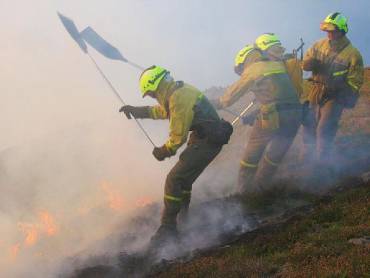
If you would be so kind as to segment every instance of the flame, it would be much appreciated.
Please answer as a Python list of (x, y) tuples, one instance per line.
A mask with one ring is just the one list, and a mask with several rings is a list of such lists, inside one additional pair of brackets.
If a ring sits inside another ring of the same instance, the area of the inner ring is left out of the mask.
[(142, 197), (138, 199), (137, 199), (135, 203), (135, 206), (138, 207), (144, 207), (153, 203), (154, 202), (151, 198), (147, 197)]
[(106, 193), (107, 200), (110, 208), (111, 209), (114, 211), (119, 212), (123, 210), (124, 208), (124, 200), (122, 196), (115, 190), (113, 189), (112, 185), (106, 182), (103, 182), (101, 185), (102, 190)]
[(49, 236), (54, 236), (57, 232), (57, 227), (55, 223), (54, 219), (47, 211), (43, 211), (39, 213), (39, 217), (41, 222), (43, 226), (43, 231)]
[(48, 236), (52, 236), (56, 235), (57, 231), (57, 226), (51, 214), (46, 211), (41, 211), (38, 216), (38, 222), (34, 224), (26, 223), (21, 223), (23, 222), (18, 223), (18, 226), (20, 230), (24, 235), (25, 237), (23, 242), (23, 246), (30, 247), (36, 244), (42, 235), (46, 234)]
[(12, 261), (16, 260), (16, 259), (18, 256), (20, 249), (20, 243), (18, 243), (10, 247), (10, 257)]
[(18, 223), (20, 230), (24, 233), (25, 237), (24, 241), (24, 245), (29, 247), (34, 245), (37, 242), (38, 238), (38, 230), (36, 226), (37, 225), (32, 224)]

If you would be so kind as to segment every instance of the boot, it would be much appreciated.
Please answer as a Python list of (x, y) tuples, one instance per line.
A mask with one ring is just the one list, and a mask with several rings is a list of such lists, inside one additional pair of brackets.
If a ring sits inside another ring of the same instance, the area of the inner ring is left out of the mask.
[(155, 249), (160, 248), (168, 244), (173, 243), (177, 243), (178, 241), (178, 233), (176, 225), (171, 225), (161, 224), (157, 231), (156, 232), (151, 238), (150, 243), (150, 248)]
[(241, 167), (239, 171), (238, 182), (238, 190), (239, 194), (244, 195), (253, 192), (253, 182), (256, 171), (256, 168), (251, 168)]

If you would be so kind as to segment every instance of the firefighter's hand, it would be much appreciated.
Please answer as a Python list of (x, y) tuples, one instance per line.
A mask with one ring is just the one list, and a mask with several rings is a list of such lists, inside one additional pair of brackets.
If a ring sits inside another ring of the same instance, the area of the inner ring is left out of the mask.
[(162, 161), (166, 158), (172, 156), (171, 152), (169, 151), (165, 145), (161, 146), (163, 147), (155, 147), (152, 152), (153, 156), (159, 161)]
[(128, 119), (132, 119), (132, 117), (137, 118), (135, 119), (149, 118), (149, 111), (148, 107), (145, 106), (141, 107), (137, 107), (129, 105), (125, 105), (120, 108), (119, 112), (121, 112), (125, 113), (125, 114)]
[(255, 115), (247, 115), (243, 117), (242, 120), (242, 121), (244, 125), (248, 125), (253, 126), (255, 121), (256, 117)]

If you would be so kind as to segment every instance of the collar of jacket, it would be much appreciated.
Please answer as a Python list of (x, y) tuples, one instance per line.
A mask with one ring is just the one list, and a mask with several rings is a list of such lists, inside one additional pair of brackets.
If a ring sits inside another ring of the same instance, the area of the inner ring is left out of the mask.
[(334, 41), (334, 40), (329, 41), (330, 48), (334, 51), (339, 52), (341, 51), (350, 44), (350, 43), (349, 39), (345, 36), (343, 36), (343, 37), (339, 39)]
[(157, 92), (156, 93), (156, 98), (159, 104), (167, 109), (168, 107), (168, 103), (169, 99), (174, 92), (178, 89), (184, 86), (184, 82), (182, 81), (174, 81), (172, 82), (163, 82), (163, 84), (160, 84)]

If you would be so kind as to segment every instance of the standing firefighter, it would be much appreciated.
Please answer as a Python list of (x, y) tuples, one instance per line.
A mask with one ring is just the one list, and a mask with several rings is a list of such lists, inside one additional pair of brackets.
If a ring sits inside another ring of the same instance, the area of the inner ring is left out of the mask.
[[(246, 93), (253, 91), (257, 100), (261, 105), (260, 110), (251, 132), (249, 140), (242, 159), (240, 163), (239, 178), (238, 184), (241, 193), (251, 192), (250, 191), (263, 189), (263, 185), (267, 183), (276, 171), (278, 166), (291, 144), (296, 134), (301, 121), (301, 106), (298, 99), (297, 92), (291, 80), (286, 67), (282, 59), (284, 51), (280, 41), (276, 35), (268, 33), (264, 34), (257, 38), (255, 47), (247, 47), (238, 54), (240, 63), (236, 63), (236, 72), (241, 75), (240, 79), (228, 88), (224, 95), (216, 101), (213, 101), (217, 108), (224, 108), (231, 105)], [(256, 188), (252, 189), (252, 183)]]
[(170, 119), (170, 132), (168, 141), (161, 147), (155, 147), (152, 153), (157, 160), (162, 161), (166, 158), (175, 155), (177, 150), (187, 141), (188, 133), (192, 131), (186, 148), (181, 154), (179, 160), (167, 176), (164, 193), (164, 208), (161, 220), (161, 225), (153, 237), (152, 242), (157, 243), (177, 236), (177, 216), (180, 210), (186, 214), (190, 204), (192, 185), (203, 171), (221, 150), (222, 146), (227, 143), (232, 133), (232, 126), (227, 122), (220, 119), (217, 113), (204, 95), (197, 89), (181, 81), (175, 81), (167, 70), (156, 65), (144, 70), (140, 78), (140, 86), (143, 97), (148, 96), (156, 99), (160, 105), (154, 106), (135, 107), (128, 105), (123, 106), (119, 111), (125, 113), (128, 119), (132, 117), (139, 119), (149, 118), (154, 119)]
[(320, 29), (327, 32), (327, 38), (321, 40), (315, 43), (307, 52), (303, 60), (303, 70), (312, 72), (312, 88), (309, 93), (310, 115), (304, 129), (304, 157), (307, 162), (317, 159), (321, 170), (327, 168), (333, 143), (338, 127), (338, 123), (344, 108), (353, 108), (357, 101), (359, 94), (359, 90), (363, 82), (363, 60), (358, 50), (353, 47), (346, 35), (348, 31), (347, 20), (342, 14), (337, 12), (328, 15), (320, 25)]

